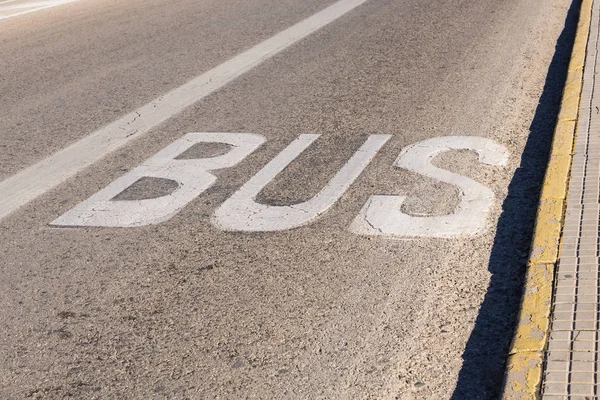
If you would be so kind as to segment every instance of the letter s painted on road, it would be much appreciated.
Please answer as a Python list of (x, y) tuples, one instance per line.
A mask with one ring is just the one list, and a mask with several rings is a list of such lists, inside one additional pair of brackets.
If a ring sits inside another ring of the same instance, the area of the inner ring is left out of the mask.
[(415, 217), (402, 212), (401, 207), (406, 198), (402, 196), (380, 195), (371, 196), (350, 226), (350, 231), (365, 235), (382, 235), (392, 237), (425, 237), (448, 238), (464, 235), (475, 235), (484, 228), (486, 215), (493, 203), (494, 195), (490, 189), (466, 177), (436, 167), (430, 162), (441, 153), (453, 150), (471, 150), (478, 154), (480, 162), (490, 165), (501, 166), (507, 165), (508, 153), (506, 148), (487, 138), (467, 136), (448, 136), (424, 140), (405, 148), (394, 162), (394, 166), (407, 169), (458, 187), (460, 191), (460, 202), (455, 213), (443, 216)]

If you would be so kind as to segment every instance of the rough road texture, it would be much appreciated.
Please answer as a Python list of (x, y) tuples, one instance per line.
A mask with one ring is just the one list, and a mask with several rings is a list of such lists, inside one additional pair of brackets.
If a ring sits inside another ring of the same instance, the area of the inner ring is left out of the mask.
[[(177, 116), (148, 135), (107, 158), (0, 222), (0, 398), (85, 399), (189, 398), (394, 399), (493, 398), (501, 382), (504, 358), (511, 336), (534, 213), (560, 93), (561, 67), (566, 61), (574, 14), (560, 42), (552, 74), (546, 79), (570, 4), (568, 0), (448, 0), (402, 1), (372, 0)], [(4, 178), (324, 7), (327, 2), (287, 2), (98, 1), (88, 0), (0, 22), (0, 149), (0, 176)], [(217, 184), (165, 224), (135, 229), (49, 228), (49, 222), (187, 132), (257, 132), (269, 138), (267, 144), (235, 168), (219, 171)], [(406, 211), (415, 214), (447, 214), (457, 207), (457, 188), (391, 166), (401, 149), (422, 139), (448, 135), (475, 135), (491, 138), (507, 147), (512, 155), (507, 168), (483, 166), (471, 152), (448, 152), (434, 161), (437, 165), (472, 178), (491, 188), (497, 197), (486, 233), (475, 238), (399, 240), (361, 237), (346, 230), (370, 194), (407, 194)], [(301, 133), (323, 133), (322, 138), (260, 193), (260, 202), (287, 205), (313, 197), (371, 132), (394, 135), (342, 199), (314, 224), (285, 232), (244, 234), (219, 231), (209, 223), (212, 211)]]

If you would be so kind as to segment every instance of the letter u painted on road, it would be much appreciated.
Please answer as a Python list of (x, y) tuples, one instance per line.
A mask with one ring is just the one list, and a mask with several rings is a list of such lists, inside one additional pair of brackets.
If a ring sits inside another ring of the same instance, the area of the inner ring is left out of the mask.
[(303, 203), (286, 206), (273, 206), (257, 203), (254, 199), (268, 183), (317, 139), (320, 135), (301, 135), (219, 207), (214, 214), (213, 223), (222, 229), (240, 231), (276, 231), (294, 228), (308, 223), (324, 213), (340, 198), (370, 162), (383, 145), (390, 139), (390, 135), (371, 135), (361, 147), (323, 189), (311, 199)]

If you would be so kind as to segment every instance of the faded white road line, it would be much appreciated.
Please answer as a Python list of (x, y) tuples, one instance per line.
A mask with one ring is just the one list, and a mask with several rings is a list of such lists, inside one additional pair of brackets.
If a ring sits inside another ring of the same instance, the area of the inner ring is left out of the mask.
[(63, 182), (85, 168), (133, 140), (142, 136), (158, 125), (214, 92), (268, 59), (362, 4), (368, 0), (341, 0), (253, 47), (194, 79), (85, 137), (47, 158), (0, 182), (0, 218), (4, 218), (19, 208)]
[(53, 0), (45, 1), (23, 2), (19, 2), (16, 0), (7, 0), (9, 1), (0, 2), (0, 5), (5, 4), (9, 5), (0, 6), (0, 20), (14, 17), (61, 5), (77, 1), (79, 0)]

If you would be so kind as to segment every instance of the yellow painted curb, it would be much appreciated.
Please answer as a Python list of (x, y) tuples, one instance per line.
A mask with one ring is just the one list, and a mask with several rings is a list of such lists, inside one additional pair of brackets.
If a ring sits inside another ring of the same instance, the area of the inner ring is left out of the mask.
[[(548, 199), (542, 198), (539, 204), (536, 222), (536, 226), (533, 237), (529, 261), (529, 266), (544, 263), (554, 265), (558, 258), (558, 251), (562, 222), (562, 217), (564, 205), (564, 200)], [(525, 302), (525, 296), (522, 301)]]
[(549, 329), (549, 320), (551, 304), (553, 274), (554, 266), (551, 264), (539, 264), (535, 265), (530, 265), (527, 272), (525, 291), (520, 313), (519, 327), (513, 340), (512, 350), (511, 354), (519, 354), (527, 352), (543, 352)]
[(537, 394), (531, 391), (530, 389), (538, 386), (542, 378), (543, 354), (539, 352), (528, 352), (509, 355), (508, 364), (507, 376), (512, 377), (506, 384), (504, 394), (505, 399), (531, 400), (537, 398)]
[(503, 394), (503, 399), (535, 400), (540, 398), (545, 349), (548, 341), (555, 265), (558, 261), (560, 238), (566, 204), (568, 186), (583, 80), (583, 71), (590, 28), (593, 0), (583, 0), (575, 40), (556, 128), (554, 134), (551, 154), (542, 189), (526, 277), (526, 281), (516, 330), (508, 357)]

